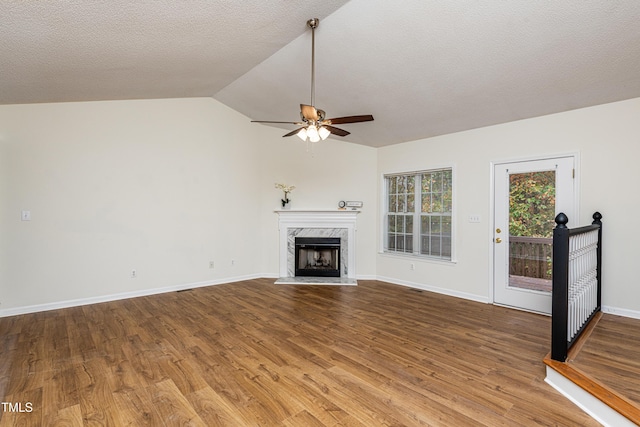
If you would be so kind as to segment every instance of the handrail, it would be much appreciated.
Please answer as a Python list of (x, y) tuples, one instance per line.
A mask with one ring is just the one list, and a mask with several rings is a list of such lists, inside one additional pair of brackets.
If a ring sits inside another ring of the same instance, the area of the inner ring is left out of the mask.
[(571, 229), (566, 226), (568, 219), (564, 213), (558, 214), (555, 219), (557, 225), (553, 232), (552, 299), (552, 328), (551, 359), (563, 362), (566, 360), (568, 350), (591, 320), (601, 308), (602, 249), (602, 215), (598, 212), (594, 212), (592, 225)]

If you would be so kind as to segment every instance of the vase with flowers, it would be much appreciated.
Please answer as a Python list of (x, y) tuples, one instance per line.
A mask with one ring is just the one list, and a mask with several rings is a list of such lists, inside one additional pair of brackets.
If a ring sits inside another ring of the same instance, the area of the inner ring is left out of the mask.
[(284, 196), (281, 200), (282, 208), (284, 209), (288, 209), (290, 208), (290, 204), (289, 193), (295, 189), (295, 186), (288, 185), (279, 183), (276, 183), (275, 186), (276, 188), (281, 190), (284, 192)]

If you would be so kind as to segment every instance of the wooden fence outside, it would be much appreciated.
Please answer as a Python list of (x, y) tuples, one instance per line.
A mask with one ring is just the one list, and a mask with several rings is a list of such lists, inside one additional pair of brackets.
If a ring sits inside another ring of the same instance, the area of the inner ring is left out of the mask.
[(553, 238), (526, 237), (510, 236), (509, 239), (510, 249), (509, 274), (513, 276), (521, 276), (544, 279), (551, 279)]

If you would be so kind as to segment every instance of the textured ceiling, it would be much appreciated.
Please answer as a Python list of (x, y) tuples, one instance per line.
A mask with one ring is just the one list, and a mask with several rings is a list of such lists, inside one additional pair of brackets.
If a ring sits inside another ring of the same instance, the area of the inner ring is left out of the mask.
[[(326, 110), (329, 117), (372, 113), (376, 121), (339, 126), (353, 133), (343, 140), (373, 146), (382, 146), (640, 96), (640, 0), (479, 1), (475, 0), (435, 0), (267, 1), (122, 1), (4, 1), (0, 3), (0, 104), (117, 99), (211, 96), (254, 120), (298, 120), (300, 103), (310, 102), (311, 34), (305, 24), (309, 17), (321, 18), (316, 34), (316, 107)], [(283, 134), (296, 127), (284, 125)]]
[(30, 0), (0, 0), (0, 104), (45, 102), (211, 96), (305, 32), (308, 15), (325, 17), (344, 4), (347, 0), (283, 0), (275, 1), (253, 0)]

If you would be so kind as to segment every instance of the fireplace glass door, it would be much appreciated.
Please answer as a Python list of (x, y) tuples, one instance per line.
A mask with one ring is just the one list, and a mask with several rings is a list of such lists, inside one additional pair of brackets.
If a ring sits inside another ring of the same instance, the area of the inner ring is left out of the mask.
[(300, 238), (295, 238), (295, 276), (340, 277), (340, 238), (320, 238), (322, 237)]

